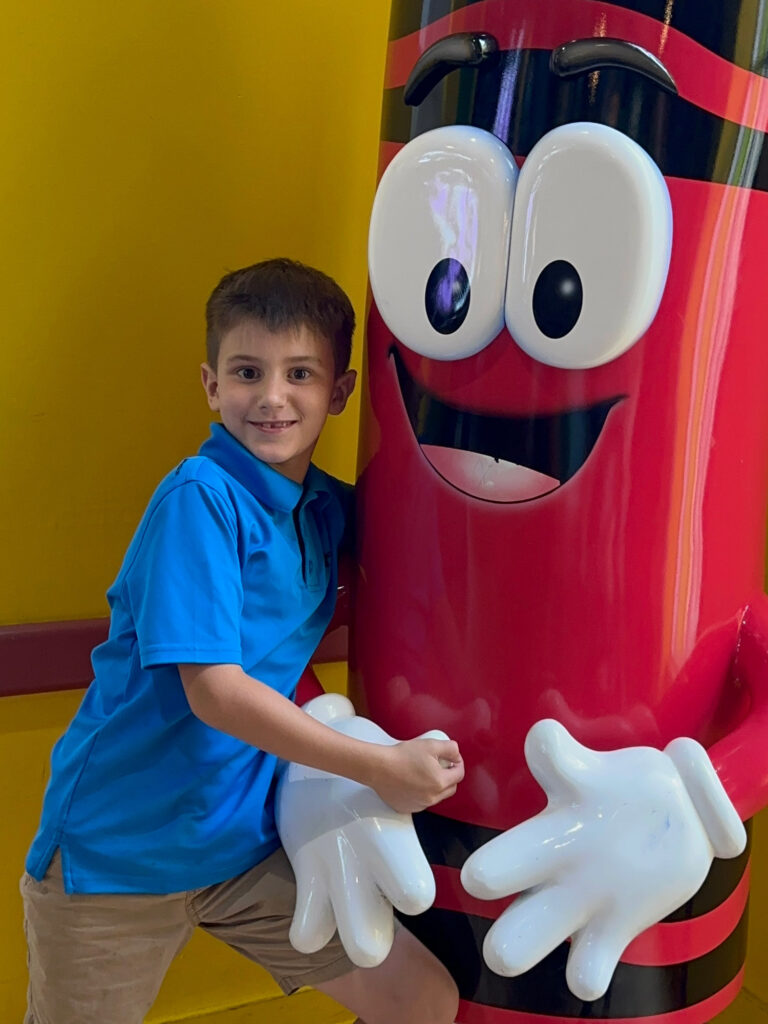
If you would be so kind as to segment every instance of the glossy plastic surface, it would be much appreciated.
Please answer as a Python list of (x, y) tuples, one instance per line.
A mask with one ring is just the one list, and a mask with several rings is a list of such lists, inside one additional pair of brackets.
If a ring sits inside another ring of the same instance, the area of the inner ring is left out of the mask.
[[(390, 951), (394, 933), (393, 905), (403, 914), (420, 914), (432, 904), (436, 890), (433, 875), (419, 844), (410, 815), (398, 813), (383, 802), (374, 791), (356, 782), (292, 762), (285, 768), (279, 783), (276, 804), (278, 832), (297, 879), (297, 902), (289, 940), (299, 952), (311, 953), (325, 946), (337, 929), (348, 956), (357, 966), (372, 967), (382, 962)], [(303, 707), (308, 714), (340, 732), (368, 742), (390, 744), (397, 742), (368, 720), (356, 716), (348, 699), (336, 693), (316, 697)], [(424, 738), (448, 738), (439, 731), (429, 731)]]
[[(438, 361), (412, 354), (371, 309), (368, 333), (368, 404), (364, 415), (359, 487), (362, 500), (354, 650), (356, 679), (371, 714), (386, 727), (418, 734), (435, 713), (450, 733), (458, 726), (466, 757), (476, 766), (449, 807), (481, 823), (502, 826), (537, 809), (540, 801), (526, 772), (508, 771), (509, 750), (522, 751), (526, 731), (539, 717), (556, 717), (584, 741), (601, 748), (624, 742), (661, 746), (682, 732), (708, 743), (720, 737), (743, 710), (738, 689), (729, 687), (729, 671), (743, 611), (762, 589), (768, 424), (768, 348), (764, 343), (764, 238), (768, 236), (768, 197), (760, 191), (671, 178), (666, 180), (677, 227), (667, 283), (658, 313), (646, 336), (619, 359), (590, 370), (567, 370), (545, 365), (523, 353), (506, 330), (470, 360)], [(523, 480), (515, 499), (496, 498), (474, 466), (495, 460), (505, 478)], [(536, 473), (553, 481), (550, 494), (526, 493), (524, 479)], [(444, 476), (429, 465), (429, 445), (444, 450)], [(505, 743), (494, 743), (492, 725), (504, 725)], [(420, 270), (424, 285), (434, 265), (430, 256)], [(483, 459), (487, 434), (500, 444)]]
[(570, 989), (578, 999), (593, 1000), (605, 994), (621, 954), (636, 936), (686, 902), (703, 884), (714, 857), (737, 857), (746, 846), (746, 833), (703, 748), (691, 739), (676, 739), (663, 752), (647, 747), (634, 747), (598, 754), (576, 742), (562, 725), (550, 719), (535, 724), (525, 741), (526, 763), (548, 797), (545, 811), (492, 840), (467, 859), (461, 871), (462, 884), (472, 896), (487, 900), (523, 893), (492, 927), (484, 940), (484, 959), (494, 972), (512, 977), (529, 969), (572, 936), (566, 975)]
[[(507, 256), (517, 168), (507, 148), (490, 134), (460, 125), (422, 134), (397, 155), (382, 177), (372, 211), (369, 238), (369, 266), (371, 287), (379, 309), (398, 338), (413, 351), (437, 359), (460, 359), (474, 354), (490, 343), (502, 328)], [(426, 280), (422, 271), (429, 266)]]
[[(667, 277), (672, 239), (672, 214), (667, 187), (658, 169), (642, 148), (622, 133), (606, 126), (582, 122), (553, 129), (538, 142), (525, 161), (518, 183), (510, 246), (505, 318), (511, 337), (533, 358), (548, 365), (582, 370), (607, 363), (623, 354), (646, 332), (659, 307)], [(564, 265), (570, 270), (567, 277), (556, 269)]]
[[(471, 769), (449, 813), (499, 828), (538, 809), (539, 799), (525, 772), (508, 771), (509, 750), (522, 751), (526, 730), (541, 717), (555, 717), (588, 744), (606, 748), (621, 742), (661, 746), (681, 733), (711, 744), (739, 719), (743, 693), (729, 674), (743, 611), (762, 587), (768, 388), (768, 370), (763, 321), (763, 239), (768, 236), (768, 207), (761, 193), (669, 180), (677, 230), (665, 295), (650, 331), (621, 358), (587, 372), (548, 367), (526, 356), (506, 332), (470, 361), (442, 362), (418, 358), (398, 343), (373, 308), (369, 324), (369, 407), (363, 418), (359, 573), (355, 603), (354, 670), (370, 716), (390, 731), (413, 735), (436, 723), (458, 738)], [(492, 742), (493, 725), (503, 726), (505, 744)]]
[[(768, 453), (768, 353), (765, 310), (766, 240), (768, 236), (767, 83), (744, 56), (759, 50), (760, 8), (736, 2), (715, 5), (585, 4), (582, 0), (486, 1), (451, 10), (451, 4), (395, 3), (384, 109), (383, 165), (417, 134), (459, 119), (501, 138), (523, 170), (538, 141), (568, 122), (598, 121), (639, 144), (663, 175), (675, 226), (668, 271), (657, 313), (645, 332), (623, 354), (588, 369), (553, 365), (527, 353), (506, 326), (476, 355), (452, 360), (425, 357), (389, 328), (374, 302), (368, 323), (367, 372), (359, 473), (358, 573), (354, 606), (352, 693), (357, 708), (390, 732), (408, 737), (436, 724), (459, 742), (468, 772), (455, 797), (438, 808), (444, 819), (483, 830), (506, 831), (538, 813), (545, 802), (523, 758), (525, 735), (539, 719), (555, 718), (579, 741), (597, 752), (642, 745), (661, 750), (678, 737), (691, 737), (708, 749), (741, 816), (751, 814), (768, 799), (768, 750), (765, 709), (768, 651), (763, 590)], [(654, 968), (646, 985), (631, 971), (584, 1015), (608, 1018), (683, 1009), (730, 986), (740, 954), (724, 929), (711, 939), (711, 963)], [(625, 39), (649, 49), (668, 69), (680, 93), (675, 96), (631, 69), (608, 69), (564, 81), (549, 70), (550, 49), (586, 36)], [(449, 74), (415, 111), (403, 109), (401, 89), (421, 51), (452, 32), (492, 32), (500, 47), (493, 66)], [(463, 998), (557, 1016), (553, 972), (540, 992), (513, 984), (500, 991), (479, 973), (463, 982)], [(405, 252), (418, 294), (435, 266), (428, 254), (419, 268)], [(462, 897), (437, 897), (445, 912), (434, 929), (435, 941)], [(472, 918), (473, 937), (457, 923), (456, 943), (479, 941), (480, 925)], [(614, 241), (603, 255), (618, 264), (628, 256)], [(582, 1015), (562, 992), (563, 1017)], [(566, 253), (550, 252), (547, 260), (573, 263)], [(480, 913), (467, 897), (466, 914)], [(579, 202), (579, 179), (570, 192)]]

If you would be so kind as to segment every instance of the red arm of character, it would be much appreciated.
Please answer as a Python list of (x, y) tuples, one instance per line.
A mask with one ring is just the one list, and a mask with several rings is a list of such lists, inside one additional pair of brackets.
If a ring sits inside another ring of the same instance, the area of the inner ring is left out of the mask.
[(742, 722), (708, 751), (715, 769), (741, 818), (745, 820), (768, 804), (768, 596), (762, 593), (747, 607), (740, 629), (733, 669), (734, 682), (748, 691), (749, 708)]
[(460, 876), (465, 889), (478, 899), (497, 899), (521, 893), (492, 926), (484, 941), (483, 956), (490, 969), (504, 976), (515, 976), (529, 969), (567, 937), (572, 938), (566, 973), (569, 988), (579, 999), (592, 1000), (604, 994), (623, 950), (633, 938), (680, 906), (701, 887), (714, 857), (734, 857), (743, 851), (747, 836), (738, 818), (746, 819), (768, 802), (768, 758), (764, 753), (768, 736), (768, 597), (761, 593), (743, 614), (731, 674), (730, 712), (734, 726), (728, 722), (727, 712), (718, 717), (727, 734), (708, 751), (691, 738), (677, 737), (661, 751), (650, 747), (626, 747), (599, 753), (581, 745), (554, 720), (539, 720), (528, 733), (524, 751), (529, 768), (548, 797), (546, 810), (489, 841), (466, 860)]

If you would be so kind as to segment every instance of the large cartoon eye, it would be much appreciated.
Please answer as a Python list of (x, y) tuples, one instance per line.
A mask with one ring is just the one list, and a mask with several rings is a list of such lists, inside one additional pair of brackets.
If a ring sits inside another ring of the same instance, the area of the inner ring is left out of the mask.
[(588, 368), (607, 363), (627, 351), (648, 329), (658, 309), (668, 273), (672, 235), (672, 211), (667, 187), (656, 165), (634, 141), (605, 125), (575, 122), (555, 129), (539, 140), (525, 161), (518, 180), (511, 237), (505, 316), (508, 329), (520, 347), (539, 362), (563, 368)]
[(372, 210), (369, 239), (369, 269), (372, 291), (380, 314), (393, 334), (413, 351), (438, 360), (453, 360), (471, 356), (489, 344), (503, 327), (506, 268), (517, 168), (508, 149), (497, 138), (482, 130), (464, 126), (450, 126), (427, 132), (408, 143), (392, 160), (381, 179)]

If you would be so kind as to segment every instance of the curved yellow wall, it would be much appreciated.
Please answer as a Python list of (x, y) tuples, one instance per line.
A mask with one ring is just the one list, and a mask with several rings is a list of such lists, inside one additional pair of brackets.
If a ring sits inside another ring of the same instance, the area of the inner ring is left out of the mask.
[[(323, 267), (349, 291), (362, 321), (365, 297), (367, 220), (375, 179), (389, 0), (214, 0), (137, 0), (122, 4), (83, 0), (6, 5), (2, 16), (3, 128), (0, 193), (3, 212), (2, 279), (3, 371), (0, 375), (0, 535), (6, 584), (0, 588), (0, 624), (104, 615), (104, 595), (148, 496), (162, 475), (204, 439), (208, 417), (197, 375), (203, 355), (203, 306), (212, 287), (226, 270), (272, 255), (286, 254)], [(357, 404), (330, 431), (320, 455), (327, 467), (353, 478)]]
[[(0, 624), (104, 616), (104, 596), (147, 499), (162, 475), (204, 440), (209, 418), (197, 370), (204, 355), (203, 307), (208, 293), (225, 271), (269, 256), (286, 254), (324, 268), (350, 293), (362, 324), (365, 302), (367, 221), (375, 183), (389, 0), (133, 0), (129, 3), (44, 1), (4, 6), (0, 59), (3, 69), (0, 177), (3, 371), (0, 375), (0, 544), (3, 568)], [(72, 715), (80, 693), (2, 699), (0, 706), (0, 772), (5, 821), (0, 856), (0, 1021), (22, 1020), (26, 961), (16, 881), (37, 819), (51, 745)], [(261, 1006), (253, 1020), (337, 1022), (350, 1017), (312, 993), (286, 1004), (266, 975), (204, 936), (197, 936), (173, 968), (150, 1019), (160, 1021), (256, 1001)], [(358, 402), (330, 424), (317, 455), (324, 467), (353, 480)], [(362, 328), (354, 360), (361, 364)]]

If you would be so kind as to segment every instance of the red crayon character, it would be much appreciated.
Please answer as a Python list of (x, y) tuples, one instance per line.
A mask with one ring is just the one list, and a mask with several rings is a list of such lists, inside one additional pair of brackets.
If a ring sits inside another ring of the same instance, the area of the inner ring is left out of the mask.
[(392, 735), (414, 735), (437, 726), (459, 742), (468, 772), (456, 795), (417, 823), (438, 883), (435, 908), (409, 924), (455, 973), (467, 1024), (589, 1020), (708, 1022), (735, 997), (745, 952), (749, 851), (741, 852), (732, 808), (745, 821), (768, 801), (768, 603), (762, 589), (768, 455), (768, 353), (764, 316), (768, 199), (768, 96), (763, 31), (768, 5), (731, 0), (709, 5), (659, 0), (492, 0), (424, 3), (395, 0), (386, 76), (381, 179), (370, 226), (371, 309), (359, 484), (360, 517), (352, 660), (353, 702)]

